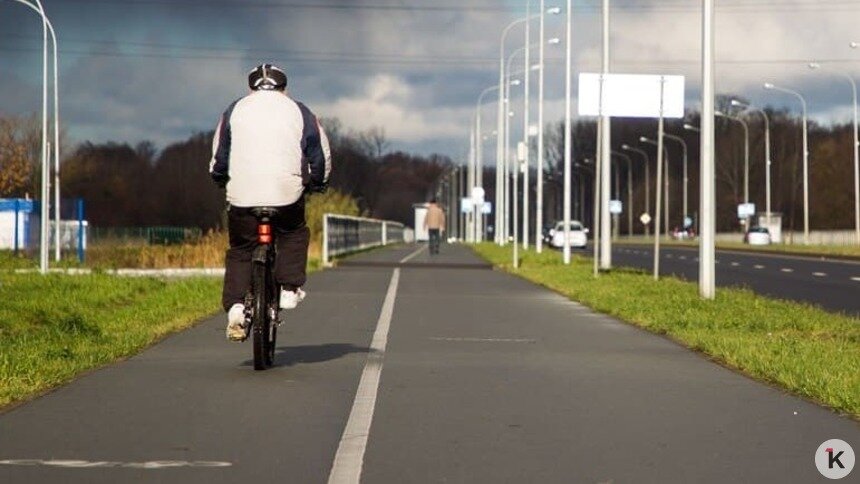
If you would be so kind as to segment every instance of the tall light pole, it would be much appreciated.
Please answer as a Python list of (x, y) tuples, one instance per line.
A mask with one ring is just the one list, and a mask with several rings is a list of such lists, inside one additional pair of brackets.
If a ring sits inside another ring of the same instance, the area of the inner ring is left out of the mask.
[(771, 168), (772, 164), (771, 155), (770, 128), (770, 122), (769, 117), (765, 111), (750, 104), (744, 103), (735, 99), (731, 99), (731, 105), (736, 107), (755, 112), (761, 115), (764, 121), (765, 143), (765, 164), (766, 192), (765, 201), (766, 207), (765, 211), (766, 223), (769, 228), (771, 224), (772, 213), (771, 206)]
[(803, 186), (804, 210), (804, 245), (809, 245), (809, 169), (808, 165), (809, 161), (808, 136), (808, 121), (807, 104), (805, 99), (799, 92), (789, 89), (777, 86), (772, 83), (764, 83), (764, 89), (773, 90), (789, 94), (795, 96), (800, 100), (802, 108), (803, 152), (803, 173), (804, 177)]
[(538, 133), (537, 148), (538, 152), (537, 156), (536, 183), (536, 205), (535, 236), (536, 252), (542, 253), (543, 241), (542, 233), (543, 223), (543, 199), (544, 165), (544, 96), (545, 48), (544, 44), (545, 40), (545, 0), (540, 0), (539, 49), (538, 92)]
[[(477, 133), (475, 153), (476, 163), (476, 185), (483, 186), (483, 143), (482, 120), (482, 106), (486, 95), (492, 92), (500, 89), (500, 85), (486, 87), (479, 95), (476, 103), (475, 116), (475, 132)], [(482, 241), (482, 236), (476, 228), (475, 231), (477, 241)], [(482, 218), (480, 212), (476, 211), (473, 219), (477, 220)], [(498, 184), (495, 192), (498, 194)], [(496, 205), (495, 210), (498, 211), (498, 205)], [(496, 224), (496, 230), (499, 228)]]
[(675, 141), (681, 144), (683, 152), (683, 174), (682, 172), (683, 180), (683, 197), (682, 206), (683, 216), (685, 221), (689, 214), (688, 209), (688, 146), (686, 142), (682, 137), (666, 133), (663, 135), (667, 139)]
[(715, 151), (714, 128), (715, 94), (715, 45), (714, 0), (702, 0), (702, 104), (700, 172), (700, 231), (699, 264), (699, 291), (702, 298), (711, 300), (715, 298), (715, 239), (716, 217), (715, 204), (716, 200), (715, 169), (714, 157)]
[[(627, 204), (628, 206), (627, 210), (628, 218), (628, 237), (631, 237), (633, 233), (633, 212), (632, 189), (632, 159), (624, 153), (612, 150), (614, 151), (611, 153), (626, 160), (627, 166), (627, 196), (628, 200)], [(615, 191), (618, 191), (617, 186)], [(620, 194), (618, 194), (618, 195), (620, 199)]]
[[(600, 267), (605, 270), (611, 269), (612, 263), (611, 244), (611, 221), (609, 215), (609, 210), (611, 166), (611, 118), (603, 114), (600, 118), (600, 151), (598, 167), (600, 183), (600, 200), (594, 203), (599, 203), (600, 221)], [(609, 36), (610, 26), (609, 0), (602, 0), (602, 72), (604, 76), (610, 72), (610, 40)]]
[[(530, 143), (529, 131), (530, 113), (529, 105), (530, 97), (530, 93), (531, 65), (530, 61), (531, 45), (531, 21), (525, 23), (524, 41), (523, 46), (525, 50), (524, 59), (525, 72), (524, 75), (524, 103), (523, 126), (523, 142), (525, 145), (525, 150), (523, 164), (525, 168), (523, 175), (523, 191), (522, 240), (523, 248), (528, 250), (529, 242), (529, 201)], [(531, 17), (531, 0), (525, 0), (526, 6), (526, 18)], [(539, 17), (543, 18), (542, 11)]]
[[(643, 159), (645, 170), (645, 180), (644, 184), (645, 190), (645, 213), (647, 213), (651, 210), (650, 205), (650, 160), (648, 154), (643, 150), (625, 144), (621, 146), (623, 150), (639, 154)], [(650, 235), (650, 226), (647, 224), (643, 224), (646, 237)]]
[[(668, 151), (664, 146), (663, 151), (663, 160), (662, 160), (665, 176), (663, 180), (664, 184), (663, 190), (664, 204), (664, 234), (668, 237), (670, 230), (670, 196), (669, 192), (670, 184), (670, 178), (668, 160)], [(640, 137), (640, 142), (653, 145), (659, 149), (659, 139), (655, 141), (646, 137)], [(664, 132), (664, 139), (668, 137)], [(659, 227), (656, 227), (657, 232), (659, 233)], [(659, 185), (655, 189), (660, 190)]]
[(571, 257), (570, 241), (571, 203), (571, 160), (572, 156), (571, 89), (572, 74), (571, 70), (572, 38), (573, 17), (572, 12), (572, 0), (566, 0), (566, 22), (565, 85), (564, 144), (563, 181), (564, 188), (563, 192), (563, 212), (564, 224), (563, 229), (564, 233), (563, 240), (563, 263), (569, 266)]
[[(853, 143), (854, 165), (854, 185), (855, 205), (854, 209), (855, 215), (855, 235), (856, 243), (860, 245), (860, 141), (858, 131), (858, 102), (857, 85), (852, 75), (840, 69), (834, 69), (828, 64), (826, 69), (842, 76), (849, 81), (852, 89), (853, 113)], [(816, 62), (809, 63), (810, 70), (822, 69), (822, 65)], [(858, 43), (852, 42), (850, 46), (856, 49)]]
[[(505, 47), (508, 35), (515, 26), (542, 16), (539, 14), (524, 17), (510, 22), (502, 31), (500, 36), (498, 85), (504, 85), (505, 67)], [(504, 125), (508, 117), (507, 113), (508, 109), (503, 100), (503, 90), (499, 90), (497, 118), (497, 130), (500, 134), (504, 132)], [(497, 183), (506, 184), (505, 180), (498, 167), (505, 163), (504, 136), (500, 135), (497, 141), (497, 150), (496, 154), (497, 168)], [(562, 10), (558, 7), (550, 7), (544, 11), (549, 14), (559, 14)], [(501, 236), (506, 238), (506, 234)], [(503, 200), (507, 203), (508, 200)]]

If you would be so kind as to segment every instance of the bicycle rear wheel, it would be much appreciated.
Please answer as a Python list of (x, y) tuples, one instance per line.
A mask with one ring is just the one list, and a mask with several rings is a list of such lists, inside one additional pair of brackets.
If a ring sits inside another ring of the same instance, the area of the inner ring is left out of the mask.
[(253, 299), (253, 345), (254, 369), (259, 371), (268, 368), (272, 363), (270, 347), (275, 346), (270, 343), (271, 331), (268, 313), (268, 302), (269, 291), (267, 287), (266, 265), (256, 261), (253, 265), (252, 287)]

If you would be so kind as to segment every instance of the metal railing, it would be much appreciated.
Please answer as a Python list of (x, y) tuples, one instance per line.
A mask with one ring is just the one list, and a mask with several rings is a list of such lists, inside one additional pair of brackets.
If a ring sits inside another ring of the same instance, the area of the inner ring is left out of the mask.
[(409, 242), (414, 236), (412, 230), (397, 222), (334, 214), (323, 214), (323, 265), (330, 265), (333, 258), (339, 256), (385, 245)]

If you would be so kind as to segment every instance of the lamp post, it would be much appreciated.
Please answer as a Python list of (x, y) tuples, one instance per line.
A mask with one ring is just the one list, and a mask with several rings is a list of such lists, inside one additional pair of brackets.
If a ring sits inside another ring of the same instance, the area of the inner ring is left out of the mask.
[[(507, 37), (513, 28), (518, 25), (542, 16), (543, 13), (552, 14), (559, 14), (562, 10), (558, 7), (551, 7), (536, 15), (530, 15), (510, 22), (502, 31), (500, 36), (498, 85), (504, 85), (505, 65), (505, 48)], [(503, 90), (499, 90), (497, 118), (497, 131), (502, 134), (507, 117), (507, 107), (503, 102)], [(496, 155), (497, 167), (501, 165), (505, 161), (504, 136), (499, 136), (497, 142), (497, 150)], [(497, 168), (497, 183), (502, 184), (503, 180), (503, 176)]]
[[(601, 114), (600, 121), (600, 153), (597, 164), (598, 177), (600, 181), (600, 200), (596, 202), (600, 208), (594, 212), (599, 213), (600, 227), (599, 236), (600, 244), (600, 269), (610, 270), (612, 265), (611, 242), (611, 222), (609, 216), (610, 180), (611, 172), (611, 117)], [(602, 0), (602, 72), (604, 76), (610, 72), (610, 15), (609, 0)], [(601, 81), (601, 98), (603, 84)]]
[[(632, 159), (624, 153), (613, 150), (612, 154), (613, 154), (626, 160), (627, 164), (627, 180), (628, 210), (627, 208), (628, 216), (628, 237), (631, 237), (633, 233), (633, 212), (632, 189)], [(618, 188), (616, 186), (616, 192), (618, 192)]]
[(564, 194), (563, 192), (563, 201), (564, 234), (563, 239), (563, 264), (570, 265), (570, 245), (571, 199), (571, 169), (572, 159), (571, 86), (572, 76), (571, 67), (572, 45), (572, 26), (573, 22), (572, 7), (572, 0), (566, 0), (566, 25), (565, 80), (564, 148), (563, 175)]
[[(669, 194), (670, 182), (670, 176), (668, 168), (668, 151), (664, 146), (663, 155), (663, 159), (662, 161), (665, 173), (663, 192), (664, 196), (664, 232), (667, 237), (669, 233), (670, 219), (670, 198)], [(659, 147), (658, 142), (643, 136), (640, 138), (640, 142), (653, 145)], [(659, 227), (656, 227), (657, 232), (659, 232)], [(655, 189), (660, 190), (659, 185)], [(668, 137), (664, 133), (664, 138)]]
[(715, 208), (716, 196), (715, 169), (714, 156), (715, 152), (714, 133), (715, 75), (715, 23), (714, 0), (702, 0), (702, 41), (701, 45), (702, 91), (702, 119), (700, 140), (700, 220), (699, 271), (699, 294), (704, 299), (711, 300), (715, 298), (715, 246), (716, 212)]
[(809, 169), (808, 164), (809, 160), (808, 139), (808, 123), (807, 104), (803, 95), (796, 91), (789, 89), (777, 86), (772, 83), (765, 83), (764, 88), (768, 90), (773, 90), (789, 94), (795, 96), (800, 100), (802, 108), (803, 150), (803, 172), (804, 176), (803, 187), (804, 209), (804, 245), (809, 245)]
[[(840, 69), (835, 69), (828, 65), (826, 69), (837, 74), (842, 76), (849, 81), (852, 89), (853, 115), (853, 138), (854, 170), (854, 185), (855, 205), (854, 209), (855, 215), (855, 235), (856, 243), (860, 245), (860, 141), (858, 131), (858, 103), (857, 84), (853, 77), (848, 73)], [(813, 62), (809, 64), (810, 69), (816, 70), (824, 68), (820, 63)], [(852, 48), (857, 48), (857, 43), (853, 42), (849, 44)]]
[(50, 32), (53, 48), (53, 71), (54, 91), (53, 95), (54, 113), (54, 152), (56, 200), (55, 214), (56, 218), (55, 226), (56, 250), (55, 257), (58, 261), (60, 256), (59, 233), (59, 124), (57, 40), (54, 28), (45, 13), (44, 8), (40, 0), (27, 1), (23, 0), (12, 0), (26, 6), (41, 16), (43, 24), (43, 71), (42, 136), (41, 145), (42, 167), (42, 182), (40, 236), (41, 240), (40, 249), (40, 273), (46, 273), (48, 269), (49, 237), (50, 179), (50, 154), (48, 148), (47, 112), (48, 106), (48, 54), (47, 37)]
[[(636, 153), (642, 156), (645, 168), (645, 181), (644, 185), (645, 189), (645, 213), (649, 213), (650, 209), (650, 162), (648, 154), (643, 150), (625, 144), (621, 146), (623, 150)], [(644, 231), (646, 237), (650, 235), (650, 226), (645, 223)]]
[[(486, 87), (479, 95), (476, 103), (475, 116), (475, 133), (477, 133), (475, 152), (476, 167), (475, 168), (475, 181), (477, 186), (483, 186), (483, 145), (482, 116), (481, 109), (486, 95), (492, 92), (500, 89), (500, 85)], [(483, 241), (481, 233), (479, 233), (476, 226), (475, 230), (475, 241)], [(477, 220), (481, 219), (481, 214), (476, 210), (473, 219), (475, 224), (478, 224)], [(496, 185), (496, 193), (498, 193), (498, 185)], [(498, 205), (494, 208), (498, 211)]]
[(685, 221), (689, 214), (688, 209), (688, 146), (685, 140), (681, 137), (666, 133), (664, 133), (664, 137), (677, 142), (681, 144), (683, 156), (683, 182), (682, 187), (683, 193), (682, 210)]
[(744, 103), (735, 99), (731, 99), (731, 105), (737, 107), (759, 113), (763, 117), (765, 130), (765, 165), (766, 169), (765, 173), (766, 183), (766, 209), (765, 213), (766, 223), (770, 228), (771, 220), (771, 167), (772, 163), (771, 159), (770, 126), (769, 117), (765, 111), (749, 104)]

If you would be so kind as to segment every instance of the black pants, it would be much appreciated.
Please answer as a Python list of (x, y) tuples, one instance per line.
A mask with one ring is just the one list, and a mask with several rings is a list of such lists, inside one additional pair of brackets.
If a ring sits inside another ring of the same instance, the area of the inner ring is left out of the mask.
[(441, 239), (440, 233), (440, 229), (428, 229), (429, 241), (429, 248), (430, 254), (438, 254), (439, 252), (440, 241)]
[[(305, 219), (305, 204), (303, 198), (289, 206), (278, 207), (278, 213), (271, 221), (277, 254), (274, 271), (276, 281), (289, 290), (303, 286), (306, 281), (307, 255), (310, 235)], [(257, 246), (257, 233), (258, 221), (249, 208), (231, 206), (228, 210), (228, 226), (230, 247), (226, 254), (226, 269), (222, 300), (223, 307), (226, 312), (234, 303), (243, 303), (244, 297), (251, 285), (253, 251)]]

